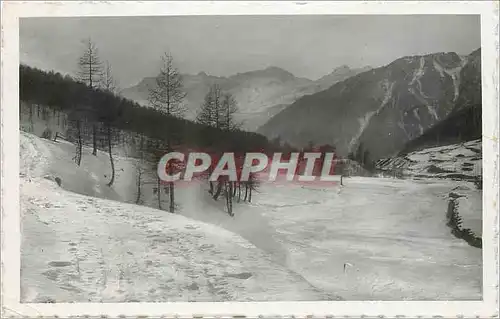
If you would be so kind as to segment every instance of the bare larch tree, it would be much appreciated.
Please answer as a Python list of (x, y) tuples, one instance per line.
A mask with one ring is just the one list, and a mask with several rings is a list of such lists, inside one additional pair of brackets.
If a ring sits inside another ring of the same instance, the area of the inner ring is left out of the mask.
[[(213, 127), (220, 130), (230, 131), (236, 129), (238, 126), (235, 121), (234, 116), (238, 109), (234, 97), (228, 93), (223, 93), (219, 85), (214, 84), (206, 95), (203, 103), (197, 115), (196, 121), (201, 124)], [(229, 215), (233, 216), (232, 209), (232, 198), (236, 193), (234, 192), (236, 188), (234, 182), (228, 181), (218, 181), (216, 190), (214, 191), (213, 183), (209, 180), (210, 189), (209, 191), (215, 200), (217, 201), (223, 189), (226, 199), (226, 203)], [(213, 174), (212, 173), (211, 169), (209, 169), (209, 175)]]
[[(199, 110), (197, 114), (196, 121), (197, 122), (204, 125), (213, 127), (218, 129), (221, 125), (221, 118), (220, 113), (222, 92), (220, 86), (214, 83), (210, 88), (204, 99), (204, 101)], [(213, 182), (209, 180), (209, 192), (213, 197), (214, 193), (214, 189)], [(209, 138), (208, 144), (210, 145), (214, 143), (212, 136), (204, 136), (205, 139)], [(212, 167), (209, 167), (208, 174), (211, 175), (212, 173)], [(216, 197), (220, 196), (217, 193)]]
[(235, 115), (238, 111), (237, 104), (235, 98), (231, 94), (225, 93), (222, 98), (222, 106), (220, 110), (221, 114), (222, 123), (221, 128), (225, 130), (231, 131), (236, 129), (240, 127), (240, 124), (235, 121)]
[[(160, 71), (156, 78), (154, 86), (149, 89), (149, 95), (148, 99), (151, 106), (157, 110), (169, 116), (178, 117), (183, 117), (186, 109), (182, 103), (186, 95), (183, 89), (182, 77), (178, 70), (174, 65), (172, 55), (169, 53), (164, 53), (161, 59), (161, 64)], [(169, 209), (171, 213), (174, 213), (175, 208), (174, 183), (169, 181), (169, 194), (170, 202)], [(169, 132), (171, 125), (166, 126), (167, 134), (167, 152), (173, 151), (172, 150), (171, 136), (172, 132)], [(161, 190), (160, 179), (158, 176), (158, 205), (161, 210)], [(169, 168), (169, 173), (171, 173), (173, 168), (170, 164)]]
[[(100, 84), (103, 71), (102, 63), (99, 57), (97, 48), (90, 38), (85, 41), (85, 47), (83, 53), (80, 57), (78, 63), (79, 71), (78, 76), (78, 80), (91, 88), (97, 88)], [(97, 126), (94, 121), (92, 129), (93, 151), (92, 155), (97, 155)], [(87, 101), (88, 103), (92, 103), (92, 101)]]
[[(115, 118), (115, 114), (108, 114), (105, 116), (106, 136), (110, 162), (112, 172), (110, 182), (109, 180), (108, 186), (112, 186), (114, 182), (115, 178), (115, 169), (112, 152), (113, 136), (112, 131), (113, 133), (112, 122)], [(112, 74), (111, 64), (106, 60), (104, 71), (101, 78), (101, 87), (106, 91), (112, 94), (114, 94), (116, 90), (116, 82)], [(110, 112), (113, 113), (113, 108), (110, 108)]]

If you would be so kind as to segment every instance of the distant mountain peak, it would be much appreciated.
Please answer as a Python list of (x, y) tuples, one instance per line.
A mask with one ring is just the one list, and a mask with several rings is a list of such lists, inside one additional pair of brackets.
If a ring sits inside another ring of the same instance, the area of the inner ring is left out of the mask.
[[(270, 66), (260, 71), (269, 74), (274, 74), (289, 77), (295, 77), (292, 73), (282, 68), (274, 66)], [(258, 70), (257, 72), (259, 72)]]
[(244, 79), (254, 77), (261, 77), (274, 78), (278, 79), (282, 81), (287, 81), (296, 79), (295, 75), (290, 72), (279, 67), (274, 66), (270, 66), (264, 69), (245, 72), (236, 74), (230, 77), (234, 79)]
[(337, 67), (330, 73), (325, 75), (316, 81), (318, 83), (323, 85), (325, 89), (337, 82), (342, 81), (350, 77), (371, 69), (371, 67), (367, 66), (360, 68), (352, 68), (345, 64)]
[(274, 66), (270, 66), (265, 69), (265, 70), (269, 71), (280, 72), (291, 73), (287, 71), (282, 68)]
[[(480, 81), (481, 77), (480, 52), (476, 50), (468, 56), (463, 57), (453, 52), (440, 52), (423, 55), (400, 58), (384, 66), (379, 67), (370, 72), (366, 68), (352, 69), (342, 65), (315, 82), (319, 88), (316, 92), (303, 96), (274, 116), (264, 125), (259, 128), (258, 132), (272, 138), (277, 136), (295, 146), (303, 146), (312, 141), (317, 144), (326, 143), (335, 143), (338, 154), (345, 156), (351, 151), (363, 154), (363, 158), (377, 159), (396, 152), (409, 141), (416, 138), (448, 117), (460, 105), (465, 109), (470, 105), (480, 105), (481, 101)], [(465, 137), (465, 133), (460, 132), (459, 136)], [(470, 128), (469, 121), (465, 127)]]
[(334, 69), (332, 73), (336, 73), (350, 71), (351, 69), (348, 65), (344, 64)]

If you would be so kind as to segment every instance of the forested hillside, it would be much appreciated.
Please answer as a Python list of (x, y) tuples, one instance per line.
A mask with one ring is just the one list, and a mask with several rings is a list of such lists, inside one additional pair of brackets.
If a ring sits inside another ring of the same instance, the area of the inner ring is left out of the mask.
[(42, 105), (56, 111), (63, 111), (68, 115), (69, 132), (59, 132), (68, 134), (67, 138), (76, 139), (73, 130), (79, 125), (98, 123), (103, 134), (105, 126), (110, 126), (113, 130), (131, 133), (144, 138), (158, 148), (162, 147), (162, 141), (167, 140), (167, 133), (171, 141), (176, 145), (202, 148), (207, 147), (214, 147), (226, 150), (248, 150), (265, 148), (268, 144), (267, 139), (261, 135), (236, 129), (230, 132), (221, 130), (180, 118), (167, 115), (153, 108), (145, 108), (134, 102), (97, 88), (90, 88), (68, 76), (53, 72), (47, 72), (27, 66), (20, 65), (20, 100), (31, 104)]

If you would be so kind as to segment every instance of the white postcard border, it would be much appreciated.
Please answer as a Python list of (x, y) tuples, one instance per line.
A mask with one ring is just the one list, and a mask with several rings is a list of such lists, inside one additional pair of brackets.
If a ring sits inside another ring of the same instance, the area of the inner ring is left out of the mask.
[[(447, 317), (498, 317), (498, 212), (499, 184), (498, 117), (499, 113), (498, 78), (499, 61), (498, 56), (498, 4), (493, 1), (386, 1), (360, 2), (356, 1), (302, 2), (277, 1), (271, 2), (250, 1), (228, 2), (199, 1), (155, 2), (123, 1), (101, 2), (10, 2), (2, 2), (1, 135), (1, 142), (2, 268), (2, 317), (79, 316), (86, 315), (90, 316), (127, 317), (147, 316), (154, 317), (193, 317), (272, 316), (303, 317), (307, 316), (322, 317), (328, 316), (339, 317), (383, 316), (426, 317), (440, 316)], [(334, 14), (481, 14), (483, 133), (483, 301), (399, 301), (269, 302), (254, 302), (186, 303), (84, 303), (20, 304), (20, 272), (19, 165), (19, 98), (19, 17), (107, 16), (198, 15), (253, 15)]]

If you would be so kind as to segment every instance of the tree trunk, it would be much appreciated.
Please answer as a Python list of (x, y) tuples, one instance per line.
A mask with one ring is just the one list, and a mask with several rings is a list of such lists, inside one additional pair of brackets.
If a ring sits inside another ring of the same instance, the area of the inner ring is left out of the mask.
[(110, 161), (112, 172), (111, 179), (109, 183), (108, 182), (108, 186), (112, 186), (114, 182), (115, 176), (115, 168), (113, 159), (112, 154), (112, 136), (111, 127), (109, 124), (107, 128), (108, 147)]
[(96, 124), (93, 124), (93, 130), (92, 134), (93, 142), (93, 151), (92, 155), (96, 156), (97, 154), (97, 131), (96, 133), (97, 128)]
[(30, 129), (30, 133), (33, 133), (34, 129), (33, 114), (33, 110), (31, 105), (29, 105), (29, 115)]
[(241, 183), (239, 183), (238, 186), (238, 204), (241, 200)]
[(223, 185), (223, 183), (219, 182), (218, 181), (217, 188), (217, 189), (214, 195), (213, 194), (213, 199), (215, 200), (219, 200), (218, 199), (222, 191)]
[(174, 192), (174, 184), (172, 181), (169, 185), (170, 204), (170, 212), (173, 213), (174, 213), (175, 209)]
[(81, 121), (79, 120), (77, 120), (77, 147), (76, 162), (78, 166), (80, 166), (82, 157), (82, 142), (81, 125)]
[(233, 183), (230, 181), (229, 181), (225, 183), (225, 194), (227, 207), (228, 213), (230, 216), (234, 216), (232, 208), (232, 201)]
[[(212, 181), (209, 181), (209, 192), (213, 197), (214, 193), (214, 186)], [(212, 170), (210, 166), (208, 169), (208, 177), (209, 179), (212, 173)]]
[(137, 193), (136, 204), (139, 204), (141, 196), (141, 182), (142, 172), (140, 168), (138, 168), (138, 172), (137, 187)]
[(160, 179), (158, 176), (157, 181), (157, 192), (158, 202), (158, 206), (160, 210), (162, 209), (161, 206), (161, 190), (160, 183)]

